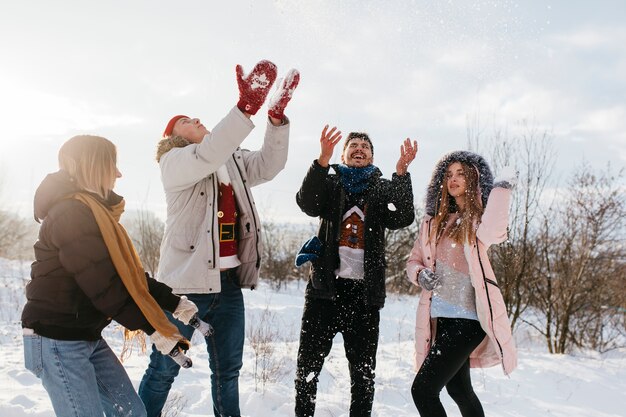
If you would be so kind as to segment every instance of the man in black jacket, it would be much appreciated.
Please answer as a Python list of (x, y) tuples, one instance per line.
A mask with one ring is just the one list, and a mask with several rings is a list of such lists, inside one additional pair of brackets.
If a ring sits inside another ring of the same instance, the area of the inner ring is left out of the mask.
[[(417, 154), (417, 143), (407, 138), (401, 146), (395, 173), (391, 180), (383, 179), (381, 171), (373, 164), (373, 145), (367, 133), (351, 132), (345, 140), (340, 165), (328, 165), (335, 147), (342, 138), (340, 131), (327, 125), (323, 129), (320, 141), (321, 149), (320, 156), (310, 167), (296, 196), (298, 205), (307, 215), (320, 218), (318, 237), (321, 242), (321, 249), (313, 259), (303, 313), (297, 364), (295, 413), (297, 417), (314, 416), (318, 377), (325, 358), (331, 350), (334, 337), (338, 332), (342, 333), (351, 379), (351, 394), (350, 417), (366, 417), (371, 415), (374, 392), (374, 374), (379, 331), (379, 310), (383, 307), (385, 298), (385, 276), (384, 237), (385, 229), (397, 229), (411, 225), (414, 219), (413, 195), (410, 175), (406, 170)], [(328, 173), (331, 166), (336, 174)]]

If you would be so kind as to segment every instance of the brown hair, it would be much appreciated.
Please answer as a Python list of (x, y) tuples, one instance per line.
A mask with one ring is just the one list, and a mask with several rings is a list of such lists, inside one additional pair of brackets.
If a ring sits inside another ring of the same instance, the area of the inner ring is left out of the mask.
[(455, 224), (448, 226), (447, 223), (449, 217), (450, 203), (450, 199), (455, 197), (449, 196), (447, 185), (447, 172), (441, 185), (440, 192), (440, 197), (438, 200), (430, 235), (429, 241), (434, 238), (437, 243), (442, 236), (444, 231), (448, 230), (448, 236), (454, 241), (460, 244), (467, 242), (474, 243), (476, 238), (476, 231), (475, 226), (480, 219), (484, 210), (480, 196), (479, 183), (479, 173), (475, 167), (464, 162), (456, 161), (452, 161), (448, 166), (455, 162), (459, 162), (462, 167), (466, 182), (465, 201), (465, 206), (463, 210), (459, 209), (459, 217)]
[(114, 144), (105, 138), (91, 135), (81, 135), (73, 137), (64, 143), (58, 153), (59, 168), (69, 173), (80, 189), (95, 193), (106, 199), (113, 188), (117, 176), (116, 157), (116, 148)]
[(359, 139), (367, 141), (369, 143), (371, 151), (373, 157), (374, 151), (374, 147), (372, 142), (368, 134), (364, 132), (350, 132), (344, 142), (343, 146), (343, 150), (344, 152), (349, 143), (352, 139)]

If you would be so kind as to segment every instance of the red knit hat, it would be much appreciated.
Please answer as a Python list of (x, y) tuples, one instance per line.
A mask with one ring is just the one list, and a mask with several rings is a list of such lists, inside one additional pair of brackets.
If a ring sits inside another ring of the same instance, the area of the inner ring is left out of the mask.
[(173, 129), (175, 124), (179, 119), (184, 118), (189, 118), (188, 116), (182, 115), (177, 115), (173, 117), (172, 117), (166, 126), (166, 127), (163, 133), (163, 137), (168, 137), (172, 135)]

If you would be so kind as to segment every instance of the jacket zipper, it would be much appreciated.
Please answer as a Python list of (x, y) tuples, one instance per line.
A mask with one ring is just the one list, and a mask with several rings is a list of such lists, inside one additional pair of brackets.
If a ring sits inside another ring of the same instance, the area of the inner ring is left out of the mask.
[(487, 287), (487, 283), (494, 285), (499, 288), (497, 284), (494, 281), (487, 278), (485, 273), (480, 254), (480, 250), (478, 245), (476, 242), (476, 247), (478, 255), (478, 258), (483, 278), (486, 284), (485, 287), (485, 291), (487, 298), (489, 307), (490, 315), (490, 320), (491, 328), (493, 335), (494, 339), (498, 346), (500, 353), (501, 361), (504, 369), (504, 358), (503, 351), (502, 347), (495, 334), (492, 305)]
[[(341, 237), (341, 226), (343, 215), (345, 208), (345, 191), (341, 185), (339, 187), (339, 207), (337, 215), (336, 222), (335, 232), (333, 238), (333, 247), (337, 246), (337, 257), (338, 255), (338, 243)], [(333, 281), (333, 290), (332, 297), (333, 301), (337, 299), (337, 290), (336, 286)], [(334, 276), (334, 270), (333, 273)]]
[[(211, 211), (212, 212), (211, 219), (211, 228), (213, 228), (215, 224), (215, 219), (216, 211), (218, 208), (218, 200), (219, 186), (217, 176), (217, 171), (213, 175), (213, 190), (218, 192), (213, 192), (213, 207)], [(216, 257), (216, 247), (214, 239), (213, 234), (209, 234), (210, 240), (211, 238), (212, 256), (213, 268), (217, 268)], [(214, 233), (217, 232), (217, 233), (218, 237), (220, 232), (219, 229), (219, 224), (218, 226), (218, 230), (216, 231), (214, 229)], [(219, 237), (218, 242), (219, 244)]]

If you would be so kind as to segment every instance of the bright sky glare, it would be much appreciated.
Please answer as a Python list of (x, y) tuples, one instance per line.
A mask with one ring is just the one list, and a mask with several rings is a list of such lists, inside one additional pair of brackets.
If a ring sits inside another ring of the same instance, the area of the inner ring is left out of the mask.
[[(279, 76), (294, 66), (302, 72), (301, 82), (286, 112), (292, 121), (290, 154), (286, 169), (273, 181), (256, 189), (255, 195), (263, 215), (296, 222), (309, 221), (296, 207), (294, 196), (310, 163), (319, 155), (319, 133), (325, 124), (337, 125), (342, 131), (363, 130), (372, 136), (376, 150), (374, 161), (388, 178), (394, 170), (403, 138), (417, 139), (421, 148), (410, 170), (416, 196), (422, 196), (434, 164), (443, 153), (466, 147), (468, 119), (478, 118), (487, 135), (494, 126), (514, 132), (522, 119), (553, 132), (560, 153), (559, 168), (566, 171), (584, 159), (600, 169), (609, 161), (616, 167), (626, 166), (626, 3), (617, 0), (581, 1), (531, 1), (325, 0), (305, 1), (267, 0), (227, 2), (187, 1), (31, 1), (9, 2), (0, 2), (0, 93), (0, 122), (3, 127), (0, 173), (2, 180), (2, 206), (30, 216), (33, 192), (46, 173), (56, 170), (59, 145), (75, 134), (88, 133), (107, 137), (118, 145), (119, 167), (123, 174), (115, 190), (126, 197), (128, 209), (143, 208), (164, 216), (164, 199), (154, 155), (156, 143), (168, 119), (175, 114), (197, 115), (210, 130), (238, 100), (234, 66), (241, 63), (247, 71), (260, 59), (270, 59), (278, 65)], [(243, 147), (259, 149), (263, 137), (266, 107), (253, 119), (257, 126)]]

